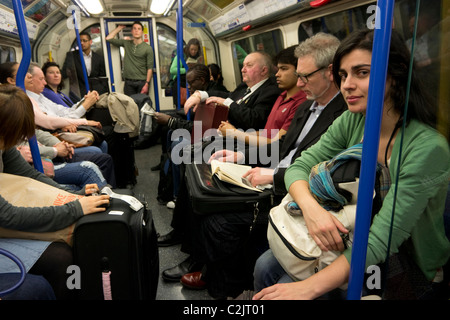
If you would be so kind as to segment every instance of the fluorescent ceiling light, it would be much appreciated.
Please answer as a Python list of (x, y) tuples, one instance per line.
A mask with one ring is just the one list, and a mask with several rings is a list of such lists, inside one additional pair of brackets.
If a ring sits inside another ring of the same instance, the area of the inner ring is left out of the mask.
[(103, 7), (100, 1), (101, 0), (79, 0), (79, 1), (90, 14), (99, 14), (104, 11)]
[(155, 14), (163, 14), (169, 7), (173, 5), (174, 0), (152, 0), (150, 11), (154, 13)]

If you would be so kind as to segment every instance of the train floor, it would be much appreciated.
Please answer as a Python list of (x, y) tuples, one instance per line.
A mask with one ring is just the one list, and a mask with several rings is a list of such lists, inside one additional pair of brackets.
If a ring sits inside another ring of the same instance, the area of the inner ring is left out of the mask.
[[(134, 188), (135, 195), (144, 195), (148, 202), (152, 211), (155, 227), (158, 234), (163, 235), (172, 230), (170, 226), (173, 213), (173, 209), (169, 209), (164, 205), (160, 205), (157, 200), (157, 190), (159, 179), (159, 171), (151, 171), (151, 168), (159, 163), (161, 152), (161, 145), (157, 144), (149, 148), (140, 150), (135, 150), (135, 157), (138, 170), (137, 183)], [(180, 251), (181, 244), (169, 247), (159, 247), (160, 270), (160, 274), (156, 300), (212, 300), (213, 298), (208, 294), (207, 290), (195, 290), (184, 288), (182, 284), (178, 282), (168, 282), (162, 279), (161, 274), (165, 269), (172, 267), (183, 261), (188, 255)]]

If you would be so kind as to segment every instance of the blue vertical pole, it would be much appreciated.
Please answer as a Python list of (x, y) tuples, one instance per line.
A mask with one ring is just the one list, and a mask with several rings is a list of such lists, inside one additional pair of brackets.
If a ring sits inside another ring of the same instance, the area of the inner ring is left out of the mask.
[[(183, 48), (183, 5), (182, 0), (178, 0), (177, 23), (177, 60), (178, 58), (177, 65), (177, 88), (178, 92), (177, 99), (177, 109), (180, 109), (181, 103), (180, 87), (181, 83), (180, 76), (180, 67), (181, 69), (180, 60), (183, 65), (186, 71), (188, 67), (184, 59)], [(187, 114), (187, 119), (190, 120), (190, 114)], [(189, 97), (189, 94), (186, 95)]]
[(374, 187), (376, 171), (380, 131), (384, 100), (385, 92), (385, 83), (386, 79), (393, 19), (394, 0), (386, 0), (382, 1), (378, 1), (376, 14), (380, 17), (380, 28), (375, 29), (372, 53), (371, 69), (367, 109), (363, 142), (360, 182), (358, 192), (357, 208), (355, 226), (349, 281), (349, 285), (347, 295), (347, 300), (359, 300), (361, 297), (365, 269), (368, 239), (368, 235), (370, 226)]
[[(12, 0), (13, 5), (14, 13), (17, 25), (18, 33), (20, 38), (23, 54), (23, 55), (16, 77), (16, 85), (24, 90), (25, 90), (24, 80), (28, 70), (30, 64), (31, 58), (31, 48), (25, 21), (22, 4), (19, 0)], [(41, 172), (44, 172), (42, 162), (40, 155), (38, 146), (36, 136), (28, 138), (30, 149), (32, 156), (35, 169)]]
[[(107, 52), (109, 63), (109, 68), (111, 87), (111, 92), (115, 92), (115, 84), (113, 68), (111, 50), (111, 46), (109, 42), (106, 42)], [(109, 33), (108, 23), (109, 21), (110, 20), (106, 19), (104, 21), (105, 34), (108, 35)]]
[[(74, 11), (73, 9), (72, 13), (74, 24), (78, 47), (79, 47), (79, 52), (81, 64), (83, 72), (84, 80), (86, 88), (86, 92), (89, 92), (90, 90), (88, 79), (87, 71), (83, 55), (79, 32), (79, 23), (76, 19), (75, 9)], [(84, 97), (79, 97), (82, 98)]]

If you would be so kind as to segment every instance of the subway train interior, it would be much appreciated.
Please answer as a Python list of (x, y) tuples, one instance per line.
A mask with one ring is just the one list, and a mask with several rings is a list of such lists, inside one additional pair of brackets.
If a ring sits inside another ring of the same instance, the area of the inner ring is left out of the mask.
[[(175, 56), (180, 56), (191, 39), (197, 39), (199, 44), (197, 56), (202, 56), (201, 64), (219, 66), (224, 87), (231, 93), (245, 82), (246, 57), (257, 51), (266, 52), (272, 59), (282, 50), (299, 44), (321, 32), (333, 35), (342, 41), (356, 30), (374, 30), (376, 39), (390, 39), (391, 30), (395, 30), (405, 41), (414, 58), (414, 71), (431, 98), (428, 104), (435, 118), (435, 131), (446, 140), (450, 142), (450, 0), (352, 1), (348, 0), (75, 0), (0, 0), (0, 63), (15, 62), (20, 64), (17, 74), (23, 78), (31, 62), (41, 67), (48, 62), (54, 62), (63, 70), (68, 56), (89, 41), (91, 51), (99, 56), (104, 66), (103, 73), (92, 79), (86, 71), (92, 74), (99, 67), (90, 62), (82, 71), (62, 71), (62, 92), (74, 100), (81, 100), (88, 88), (110, 96), (116, 94), (128, 96), (126, 92), (127, 72), (126, 54), (130, 55), (134, 48), (114, 45), (106, 39), (112, 33), (115, 39), (134, 39), (134, 21), (142, 27), (142, 40), (150, 46), (153, 56), (152, 78), (140, 79), (149, 90), (144, 92), (150, 114), (138, 109), (138, 134), (131, 139), (131, 157), (134, 162), (133, 179), (124, 182), (118, 188), (147, 203), (156, 235), (152, 246), (173, 230), (174, 212), (178, 202), (160, 199), (162, 179), (167, 170), (163, 163), (168, 130), (158, 130), (153, 112), (184, 117), (183, 103), (195, 93), (187, 90), (197, 78), (188, 84), (177, 80), (189, 78), (180, 75), (192, 66), (185, 52), (181, 68), (171, 68)], [(162, 274), (190, 258), (179, 240), (156, 249), (157, 281), (151, 282), (154, 300), (223, 300), (240, 297), (237, 291), (216, 294), (220, 285), (214, 286), (213, 290), (200, 279), (191, 287), (181, 282), (179, 278), (167, 278)], [(442, 217), (433, 230), (445, 230), (448, 241), (450, 235), (450, 199), (441, 196)], [(257, 230), (261, 240), (258, 255), (269, 248), (266, 238), (270, 208), (261, 208), (259, 216), (265, 216)], [(356, 292), (356, 301), (362, 296), (355, 279), (365, 274), (357, 271), (353, 256), (348, 291)], [(442, 289), (438, 299), (449, 300), (448, 259), (440, 280)], [(253, 275), (250, 271), (242, 284), (236, 284), (242, 292), (252, 291)], [(234, 277), (218, 277), (219, 271), (215, 270), (216, 274), (207, 281), (228, 281), (224, 287), (233, 287)], [(245, 263), (240, 254), (238, 258), (225, 257), (223, 263), (228, 266), (231, 259), (243, 268)], [(300, 64), (295, 71), (299, 82), (312, 78), (312, 70), (308, 75), (299, 73)], [(446, 174), (440, 175), (440, 184), (450, 181), (450, 163), (447, 163)], [(264, 309), (260, 307), (240, 311), (263, 315)], [(430, 177), (424, 184), (424, 188), (432, 188), (438, 183)], [(388, 70), (386, 59), (376, 66), (378, 71)], [(374, 141), (378, 141), (377, 126), (373, 126)], [(378, 42), (378, 48), (381, 52), (387, 44)], [(225, 312), (237, 314), (237, 309), (226, 309)], [(78, 78), (84, 80), (85, 89), (81, 88)], [(112, 300), (116, 292), (111, 280)], [(278, 77), (276, 66), (272, 70), (274, 78)], [(124, 169), (115, 167), (117, 177)], [(450, 246), (447, 242), (446, 256), (450, 255)], [(191, 303), (188, 313), (196, 313)], [(209, 273), (204, 265), (199, 271)], [(374, 176), (366, 175), (373, 184)], [(404, 156), (408, 157), (408, 150), (405, 146)], [(410, 177), (421, 172), (409, 172)], [(221, 239), (225, 247), (228, 239)], [(89, 286), (89, 282), (82, 282), (82, 286)], [(409, 71), (413, 65), (404, 65)], [(185, 121), (191, 121), (192, 112)], [(217, 203), (209, 206), (220, 206), (225, 204)], [(365, 136), (363, 143), (371, 138)], [(142, 296), (131, 296), (137, 300)], [(381, 87), (386, 79), (385, 73)]]

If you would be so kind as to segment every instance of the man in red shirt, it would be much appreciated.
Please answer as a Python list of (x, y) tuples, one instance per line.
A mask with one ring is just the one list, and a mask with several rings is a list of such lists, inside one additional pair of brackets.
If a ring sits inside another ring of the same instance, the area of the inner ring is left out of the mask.
[(262, 142), (269, 143), (273, 142), (281, 138), (287, 131), (290, 124), (299, 105), (306, 100), (306, 95), (297, 85), (297, 78), (296, 71), (298, 59), (295, 56), (294, 52), (296, 46), (292, 46), (279, 52), (274, 59), (278, 69), (276, 76), (277, 85), (279, 89), (284, 90), (277, 99), (267, 120), (264, 130), (244, 132), (236, 129), (233, 125), (228, 122), (222, 122), (219, 128), (220, 133), (224, 136), (229, 135), (236, 136), (238, 140), (243, 141), (251, 145), (258, 145)]

